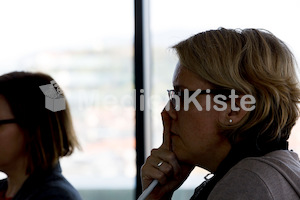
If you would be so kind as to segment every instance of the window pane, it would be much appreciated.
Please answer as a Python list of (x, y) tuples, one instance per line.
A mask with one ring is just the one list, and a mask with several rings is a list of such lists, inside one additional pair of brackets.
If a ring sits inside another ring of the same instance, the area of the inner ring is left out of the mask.
[(134, 110), (133, 100), (133, 1), (125, 0), (97, 1), (86, 0), (76, 1), (62, 1), (56, 0), (46, 1), (30, 0), (16, 3), (10, 2), (1, 2), (0, 11), (1, 34), (0, 39), (0, 74), (17, 70), (41, 71), (49, 74), (54, 77), (61, 86), (69, 102), (76, 132), (80, 140), (83, 150), (77, 151), (70, 157), (61, 159), (63, 173), (77, 189), (79, 189), (85, 199), (98, 199), (109, 195), (108, 199), (134, 199), (136, 169), (135, 164)]
[[(289, 1), (288, 3), (283, 1), (272, 2), (255, 0), (250, 3), (245, 3), (241, 4), (240, 1), (232, 0), (226, 1), (218, 0), (214, 1), (182, 0), (166, 0), (162, 1), (156, 0), (152, 0), (150, 10), (151, 34), (153, 53), (153, 58), (152, 62), (153, 66), (152, 96), (156, 96), (152, 100), (152, 146), (156, 148), (159, 147), (162, 141), (162, 126), (160, 113), (167, 102), (167, 89), (172, 89), (172, 78), (174, 69), (177, 62), (177, 58), (174, 52), (170, 48), (178, 42), (191, 36), (196, 33), (211, 29), (216, 29), (220, 27), (231, 28), (263, 28), (272, 32), (278, 37), (287, 43), (291, 48), (299, 63), (300, 61), (300, 38), (299, 40), (300, 29), (298, 25), (298, 21), (300, 14), (297, 9), (300, 5), (299, 1)], [(194, 188), (198, 186), (204, 179), (203, 178), (208, 172), (197, 168), (180, 189), (180, 191), (175, 193), (174, 199), (188, 199), (193, 192)], [(300, 153), (300, 139), (299, 130), (299, 121), (293, 131), (290, 141), (290, 148)]]

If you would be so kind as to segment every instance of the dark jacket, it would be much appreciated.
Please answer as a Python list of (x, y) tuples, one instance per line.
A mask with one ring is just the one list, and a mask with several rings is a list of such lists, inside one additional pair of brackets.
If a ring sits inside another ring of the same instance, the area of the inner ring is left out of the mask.
[[(60, 165), (61, 164), (57, 164), (53, 169), (47, 171), (41, 172), (37, 172), (31, 175), (24, 183), (21, 188), (12, 200), (82, 200), (79, 194), (75, 188), (65, 179), (61, 172), (62, 172)], [(5, 179), (0, 181), (0, 191), (6, 190), (7, 186), (7, 179)]]

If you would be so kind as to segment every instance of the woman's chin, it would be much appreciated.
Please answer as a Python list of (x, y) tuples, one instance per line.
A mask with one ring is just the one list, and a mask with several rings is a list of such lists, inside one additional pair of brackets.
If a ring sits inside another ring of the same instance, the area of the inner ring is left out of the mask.
[(172, 150), (174, 154), (175, 154), (178, 161), (183, 163), (187, 163), (190, 164), (191, 162), (188, 158), (184, 152), (182, 152), (180, 148), (176, 148), (176, 146), (174, 147), (173, 145)]

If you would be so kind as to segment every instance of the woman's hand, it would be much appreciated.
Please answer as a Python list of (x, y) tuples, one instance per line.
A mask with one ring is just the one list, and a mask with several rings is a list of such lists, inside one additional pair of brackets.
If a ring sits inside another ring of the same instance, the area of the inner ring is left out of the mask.
[(164, 127), (163, 138), (163, 142), (161, 146), (157, 149), (153, 149), (150, 156), (147, 159), (141, 170), (142, 185), (144, 190), (149, 186), (154, 179), (158, 180), (159, 183), (150, 194), (147, 199), (171, 199), (173, 193), (177, 188), (181, 186), (191, 172), (194, 167), (186, 164), (181, 163), (177, 160), (176, 155), (172, 152), (171, 141), (170, 127), (171, 123), (170, 116), (164, 109), (162, 113), (161, 112)]

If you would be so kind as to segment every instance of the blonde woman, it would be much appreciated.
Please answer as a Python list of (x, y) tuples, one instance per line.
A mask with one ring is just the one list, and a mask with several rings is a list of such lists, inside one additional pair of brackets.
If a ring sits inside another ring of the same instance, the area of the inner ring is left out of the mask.
[(235, 30), (221, 28), (196, 34), (174, 46), (179, 58), (174, 74), (173, 81), (174, 89), (169, 91), (170, 101), (162, 113), (164, 127), (163, 144), (157, 149), (153, 149), (142, 168), (141, 178), (144, 191), (153, 180), (158, 180), (158, 184), (150, 194), (147, 199), (170, 199), (173, 193), (186, 179), (194, 167), (201, 167), (211, 172), (214, 176), (197, 187), (191, 199), (230, 200), (250, 199), (279, 200), (300, 199), (300, 167), (298, 155), (294, 152), (288, 150), (288, 139), (299, 114), (298, 107), (300, 92), (295, 70), (296, 63), (292, 54), (285, 44), (268, 31), (255, 29)]

